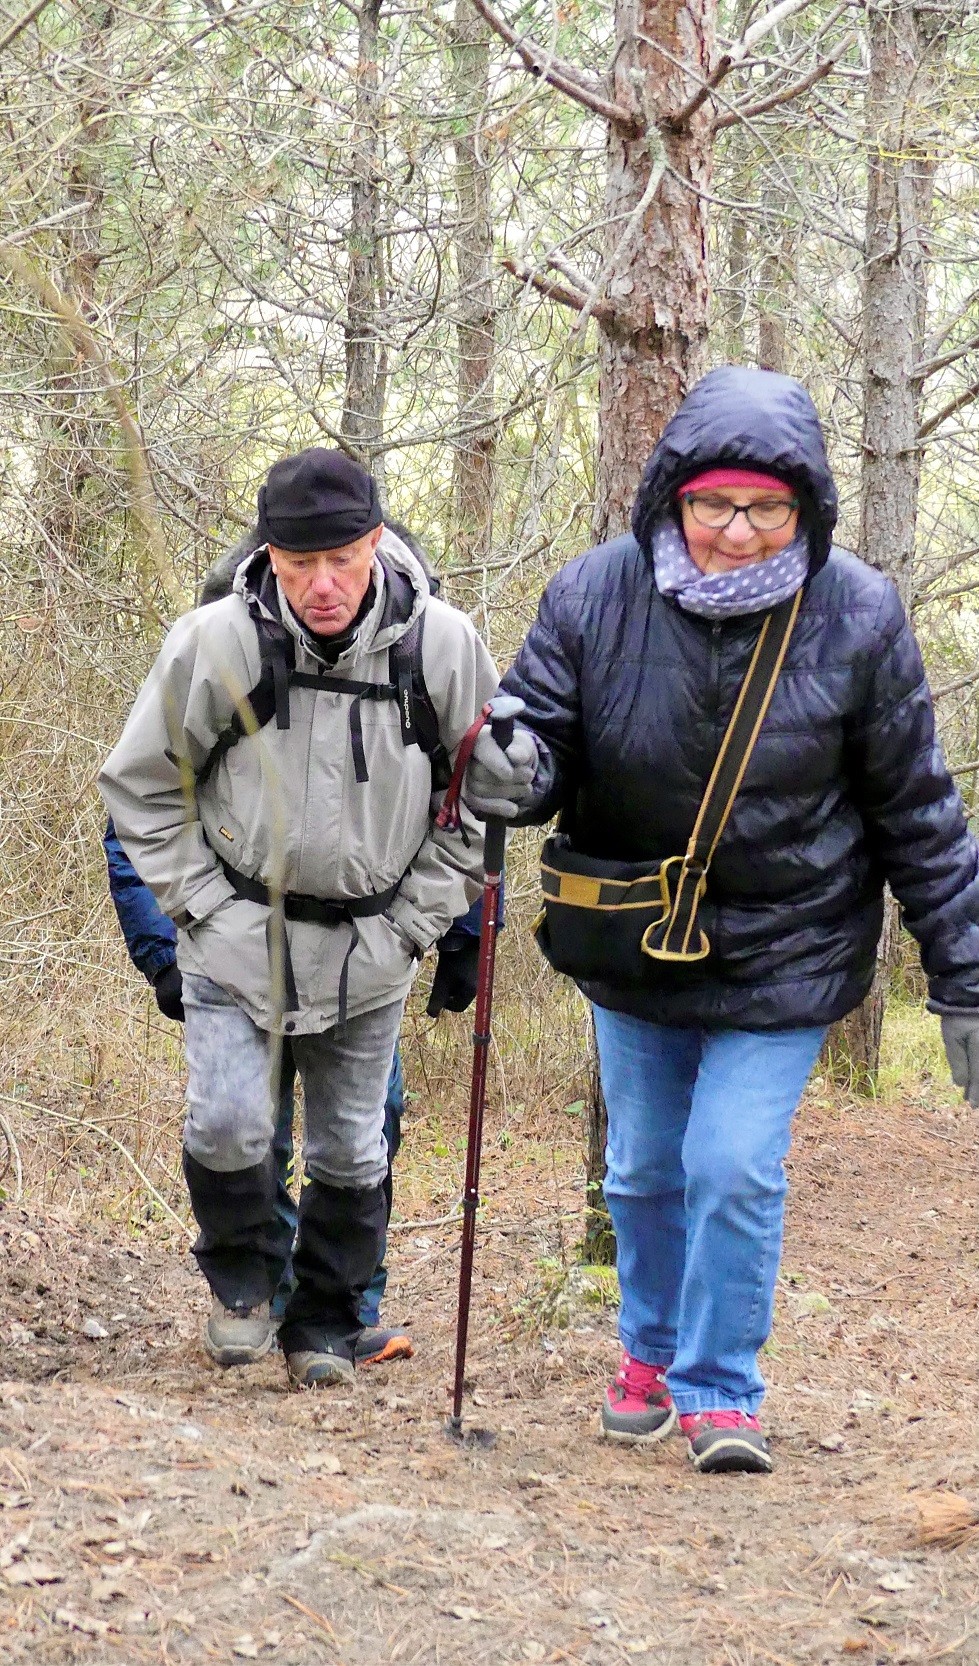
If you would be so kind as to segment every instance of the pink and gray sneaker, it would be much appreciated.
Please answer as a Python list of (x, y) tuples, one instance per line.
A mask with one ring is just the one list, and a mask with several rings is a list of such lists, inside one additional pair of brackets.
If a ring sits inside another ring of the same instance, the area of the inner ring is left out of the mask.
[(601, 1432), (606, 1438), (626, 1444), (658, 1442), (668, 1436), (676, 1422), (676, 1412), (665, 1381), (665, 1366), (647, 1364), (635, 1359), (623, 1349), (619, 1369), (613, 1382), (606, 1390), (601, 1409)]
[(680, 1429), (688, 1440), (690, 1460), (700, 1473), (721, 1473), (739, 1471), (758, 1473), (771, 1473), (773, 1465), (771, 1454), (757, 1418), (735, 1409), (719, 1409), (690, 1414), (682, 1414), (679, 1418)]

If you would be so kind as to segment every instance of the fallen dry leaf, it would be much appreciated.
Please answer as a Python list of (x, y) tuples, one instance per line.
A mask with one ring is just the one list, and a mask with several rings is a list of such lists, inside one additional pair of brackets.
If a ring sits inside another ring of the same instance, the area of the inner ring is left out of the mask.
[(107, 1622), (82, 1614), (66, 1608), (57, 1608), (54, 1617), (55, 1621), (69, 1629), (78, 1631), (91, 1636), (104, 1636), (110, 1629)]
[(38, 1585), (58, 1583), (64, 1581), (64, 1574), (56, 1570), (46, 1563), (40, 1561), (24, 1560), (13, 1564), (4, 1570), (4, 1577), (9, 1584), (17, 1586), (24, 1585)]
[(896, 1568), (882, 1575), (877, 1582), (879, 1588), (889, 1592), (899, 1592), (910, 1589), (915, 1584), (914, 1577), (909, 1570), (902, 1568)]
[(304, 1463), (303, 1468), (307, 1471), (318, 1471), (325, 1474), (340, 1475), (344, 1473), (344, 1465), (336, 1454), (328, 1452), (312, 1454)]
[(90, 1594), (93, 1601), (100, 1602), (108, 1602), (118, 1597), (124, 1597), (128, 1594), (125, 1588), (116, 1581), (110, 1578), (101, 1578), (93, 1581)]

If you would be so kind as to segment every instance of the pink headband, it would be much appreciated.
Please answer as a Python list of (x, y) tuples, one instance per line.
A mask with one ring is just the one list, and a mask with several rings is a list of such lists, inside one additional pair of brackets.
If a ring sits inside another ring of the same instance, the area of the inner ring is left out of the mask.
[(707, 491), (722, 488), (741, 488), (764, 489), (792, 494), (793, 489), (786, 481), (770, 474), (734, 467), (718, 467), (698, 474), (685, 482), (677, 491), (678, 498), (696, 491)]

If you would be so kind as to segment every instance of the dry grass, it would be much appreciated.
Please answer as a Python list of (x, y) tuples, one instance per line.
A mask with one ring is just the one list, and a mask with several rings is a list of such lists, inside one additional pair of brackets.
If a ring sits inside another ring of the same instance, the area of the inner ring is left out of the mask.
[(942, 1548), (957, 1548), (979, 1541), (979, 1506), (954, 1493), (934, 1492), (917, 1495), (914, 1501), (918, 1514), (917, 1544), (932, 1545)]
[[(851, 1655), (871, 1666), (973, 1665), (979, 1542), (971, 1530), (949, 1555), (945, 1539), (910, 1544), (907, 1518), (979, 1497), (975, 1339), (976, 1150), (972, 1112), (906, 1101), (821, 1103), (817, 1094), (804, 1107), (794, 1151), (785, 1268), (765, 1370), (772, 1388), (764, 1411), (778, 1461), (772, 1478), (695, 1478), (676, 1439), (650, 1452), (607, 1448), (595, 1438), (595, 1409), (615, 1354), (614, 1313), (565, 1283), (566, 1310), (545, 1309), (562, 1268), (571, 1269), (582, 1216), (577, 1142), (519, 1127), (505, 1150), (499, 1101), (490, 1108), (485, 1171), (487, 1206), (479, 1230), (466, 1419), (498, 1433), (494, 1451), (458, 1451), (441, 1433), (451, 1368), (458, 1226), (417, 1224), (394, 1238), (390, 1313), (410, 1321), (419, 1352), (408, 1365), (363, 1377), (352, 1394), (289, 1395), (280, 1360), (221, 1376), (202, 1361), (197, 1336), (205, 1305), (202, 1287), (166, 1224), (133, 1234), (63, 1212), (7, 1209), (0, 1219), (0, 1250), (8, 1270), (0, 1299), (0, 1617), (6, 1662), (173, 1663), (259, 1658), (289, 1666), (345, 1662), (347, 1666), (516, 1666), (525, 1661), (623, 1666), (832, 1666)], [(437, 1217), (459, 1183), (455, 1148), (438, 1158), (431, 1122), (415, 1118), (399, 1173), (399, 1209), (418, 1224)], [(107, 1335), (89, 1341), (82, 1327), (94, 1317)]]
[[(525, 928), (537, 903), (533, 836), (515, 842), (500, 963), (471, 1355), (474, 1396), (465, 1411), (500, 1434), (495, 1454), (457, 1454), (440, 1432), (451, 1357), (471, 1016), (423, 1017), (427, 970), (409, 1008), (404, 1034), (410, 1103), (397, 1186), (390, 1312), (411, 1320), (420, 1353), (401, 1375), (366, 1381), (348, 1401), (286, 1394), (278, 1363), (219, 1379), (198, 1358), (202, 1289), (186, 1258), (187, 1211), (178, 1169), (183, 1077), (179, 1030), (162, 1020), (123, 950), (106, 892), (93, 778), (147, 661), (125, 630), (100, 635), (97, 612), (42, 620), (3, 646), (0, 1004), (0, 1165), (6, 1124), (23, 1164), (23, 1203), (0, 1214), (0, 1375), (0, 1626), (10, 1662), (197, 1662), (203, 1659), (459, 1666), (531, 1661), (700, 1666), (830, 1666), (851, 1653), (870, 1665), (976, 1658), (977, 1498), (975, 1121), (947, 1084), (933, 1025), (912, 1003), (893, 1002), (885, 1030), (885, 1085), (876, 1103), (842, 1095), (817, 1077), (799, 1119), (786, 1254), (775, 1333), (765, 1355), (778, 1473), (762, 1486), (694, 1482), (677, 1441), (654, 1453), (609, 1452), (593, 1439), (594, 1411), (614, 1354), (614, 1285), (576, 1267), (583, 1220), (579, 1105), (584, 1096), (584, 1007), (542, 964)], [(908, 1550), (908, 1508), (917, 1512), (922, 1542)], [(87, 1339), (90, 1317), (108, 1334)]]
[[(3, 1134), (4, 1122), (19, 1151), (27, 1194), (39, 1205), (64, 1205), (85, 1218), (105, 1218), (141, 1229), (172, 1212), (186, 1219), (178, 1162), (182, 1105), (182, 1063), (179, 1031), (160, 1017), (145, 984), (126, 957), (107, 890), (101, 839), (105, 816), (93, 782), (153, 657), (154, 641), (135, 630), (133, 576), (125, 570), (100, 586), (67, 569), (41, 582), (10, 569), (5, 570), (8, 630), (0, 643), (0, 790), (4, 808), (0, 840), (0, 1167), (10, 1158), (1, 1186), (16, 1193), (15, 1163)], [(565, 1126), (564, 1108), (583, 1099), (584, 1007), (572, 989), (552, 978), (525, 930), (537, 906), (536, 834), (516, 838), (509, 862), (507, 917), (499, 961), (492, 1082), (509, 1134)], [(470, 1063), (471, 1016), (446, 1016), (435, 1025), (423, 1016), (431, 961), (409, 1008), (404, 1037), (408, 1086), (433, 1131), (458, 1129), (464, 1112)], [(506, 598), (498, 597), (493, 626), (504, 663), (518, 640), (540, 587), (533, 574), (516, 577)]]

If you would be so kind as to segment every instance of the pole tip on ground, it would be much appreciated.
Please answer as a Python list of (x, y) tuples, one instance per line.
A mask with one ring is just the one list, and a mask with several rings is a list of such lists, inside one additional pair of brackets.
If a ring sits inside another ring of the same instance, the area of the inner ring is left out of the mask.
[(467, 1449), (482, 1449), (489, 1450), (495, 1447), (497, 1440), (495, 1432), (487, 1428), (475, 1427), (463, 1430), (462, 1417), (450, 1416), (444, 1426), (445, 1436), (454, 1443)]

